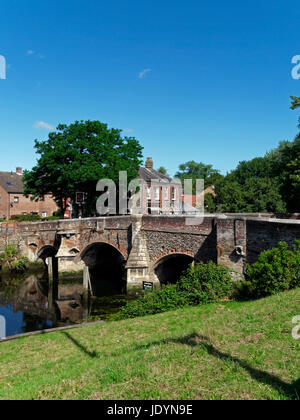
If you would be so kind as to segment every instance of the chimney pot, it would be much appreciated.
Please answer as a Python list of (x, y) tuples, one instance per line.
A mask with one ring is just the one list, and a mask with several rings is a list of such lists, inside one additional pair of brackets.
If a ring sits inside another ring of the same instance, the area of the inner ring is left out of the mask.
[(154, 165), (153, 160), (151, 157), (149, 158), (147, 158), (146, 163), (146, 168), (150, 170), (153, 170)]

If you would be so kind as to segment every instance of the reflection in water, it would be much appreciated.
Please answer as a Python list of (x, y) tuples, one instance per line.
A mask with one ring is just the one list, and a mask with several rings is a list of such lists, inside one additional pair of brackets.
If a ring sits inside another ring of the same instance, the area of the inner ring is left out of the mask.
[(9, 278), (0, 277), (0, 314), (6, 318), (7, 324), (7, 336), (28, 332), (58, 327), (100, 319), (108, 319), (111, 314), (119, 311), (122, 306), (126, 303), (127, 297), (123, 295), (119, 295), (106, 297), (83, 299), (83, 292), (82, 279), (69, 279), (59, 284), (56, 281), (50, 291), (48, 279), (42, 274), (36, 274), (21, 278)]

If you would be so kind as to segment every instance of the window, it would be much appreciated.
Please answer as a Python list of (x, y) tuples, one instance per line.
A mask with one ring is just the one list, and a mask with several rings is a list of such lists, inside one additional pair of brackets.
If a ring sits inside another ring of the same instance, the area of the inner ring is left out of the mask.
[(169, 188), (165, 188), (165, 201), (169, 201)]
[(177, 196), (176, 192), (176, 188), (172, 187), (172, 201), (176, 201), (176, 196)]
[(42, 214), (42, 218), (46, 218), (47, 216), (47, 212), (43, 212)]
[(14, 197), (14, 203), (19, 203), (19, 197)]
[(158, 201), (160, 200), (160, 188), (156, 188), (155, 191), (155, 200)]
[(151, 200), (151, 188), (149, 187), (147, 187), (147, 199), (150, 200)]

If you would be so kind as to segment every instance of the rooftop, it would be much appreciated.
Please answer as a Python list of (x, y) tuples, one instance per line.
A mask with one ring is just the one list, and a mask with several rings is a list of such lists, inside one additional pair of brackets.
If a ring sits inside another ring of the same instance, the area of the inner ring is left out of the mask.
[(13, 172), (0, 172), (0, 185), (6, 192), (10, 193), (14, 193), (23, 194), (24, 190), (24, 185), (22, 180), (23, 178), (21, 175)]
[(139, 177), (145, 181), (146, 182), (151, 182), (151, 180), (162, 181), (169, 182), (173, 180), (169, 177), (157, 171), (153, 168), (153, 162), (152, 158), (148, 158), (146, 162), (146, 163), (145, 167), (140, 167), (139, 172)]

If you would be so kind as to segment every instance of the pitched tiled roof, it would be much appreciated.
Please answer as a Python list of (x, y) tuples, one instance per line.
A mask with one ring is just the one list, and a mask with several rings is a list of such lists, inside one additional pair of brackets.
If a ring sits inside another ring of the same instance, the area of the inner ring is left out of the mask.
[(24, 178), (20, 175), (15, 174), (17, 173), (11, 172), (0, 172), (0, 186), (3, 187), (6, 192), (11, 193), (23, 194), (24, 190), (24, 185), (22, 179)]
[(147, 182), (151, 182), (151, 180), (164, 181), (168, 182), (172, 181), (172, 179), (165, 175), (153, 169), (149, 169), (142, 167), (140, 167), (139, 172), (139, 177), (145, 181)]

